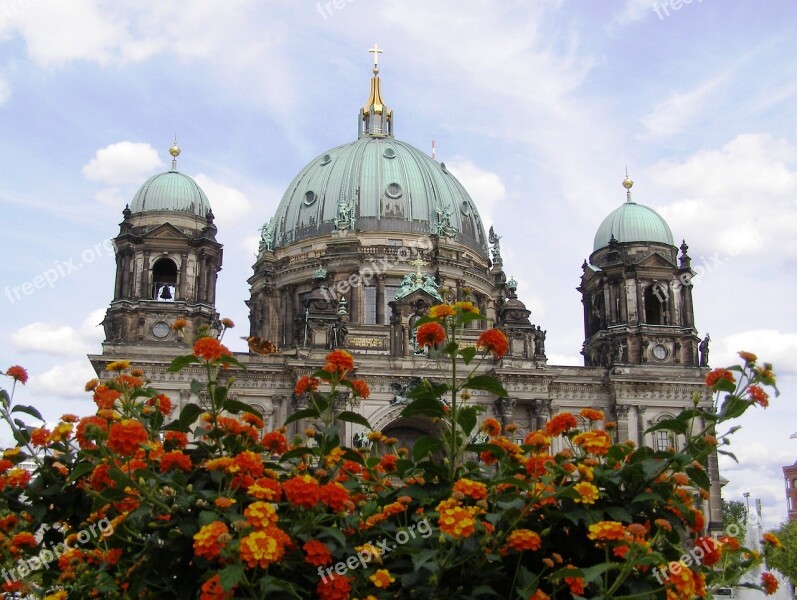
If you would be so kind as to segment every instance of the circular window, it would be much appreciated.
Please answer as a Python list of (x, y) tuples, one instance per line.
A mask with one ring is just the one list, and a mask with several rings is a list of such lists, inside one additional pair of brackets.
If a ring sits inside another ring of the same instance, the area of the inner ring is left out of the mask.
[(666, 359), (668, 355), (668, 351), (666, 347), (660, 344), (658, 344), (653, 347), (652, 352), (654, 357), (658, 360), (662, 361)]
[(389, 197), (394, 198), (399, 198), (402, 194), (401, 186), (397, 183), (394, 182), (389, 184), (386, 188), (386, 193)]
[(321, 165), (326, 165), (330, 163), (331, 161), (331, 156), (328, 154), (324, 154), (321, 159), (320, 164)]
[(159, 321), (154, 323), (152, 327), (152, 332), (153, 336), (159, 339), (165, 339), (169, 334), (171, 330), (169, 324), (163, 321)]
[(395, 158), (396, 154), (395, 150), (393, 148), (389, 147), (384, 151), (383, 156), (388, 159), (392, 159)]
[(312, 191), (307, 191), (305, 194), (304, 203), (307, 207), (311, 205), (316, 201), (317, 197), (317, 195)]
[(471, 208), (467, 201), (462, 201), (460, 209), (462, 214), (466, 215), (470, 215), (471, 211)]

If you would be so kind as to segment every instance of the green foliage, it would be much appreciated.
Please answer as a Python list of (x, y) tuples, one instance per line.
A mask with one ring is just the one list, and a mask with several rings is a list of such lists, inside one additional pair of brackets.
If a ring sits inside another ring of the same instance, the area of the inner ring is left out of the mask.
[(767, 556), (767, 561), (770, 567), (775, 568), (788, 578), (793, 586), (797, 587), (797, 521), (788, 521), (783, 523), (773, 532), (781, 542), (782, 548), (775, 547), (770, 549)]

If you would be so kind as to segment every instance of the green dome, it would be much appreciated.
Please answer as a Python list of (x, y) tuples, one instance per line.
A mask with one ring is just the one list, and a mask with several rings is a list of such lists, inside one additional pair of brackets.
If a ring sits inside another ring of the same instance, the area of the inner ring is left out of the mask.
[(612, 236), (619, 242), (653, 242), (674, 245), (672, 233), (666, 221), (654, 210), (645, 206), (628, 201), (607, 216), (598, 229), (594, 239), (594, 251), (607, 247)]
[(443, 233), (485, 254), (486, 239), (481, 219), (472, 200), (464, 188), (444, 166), (416, 148), (389, 136), (363, 135), (356, 141), (331, 149), (312, 160), (294, 179), (285, 193), (273, 219), (267, 227), (273, 231), (274, 246), (286, 246), (302, 239), (333, 232), (341, 206), (353, 208), (354, 230), (426, 234)]
[(136, 213), (160, 211), (169, 211), (191, 213), (204, 218), (210, 210), (208, 198), (196, 182), (191, 178), (174, 170), (152, 176), (144, 183), (135, 195), (130, 205), (131, 212)]

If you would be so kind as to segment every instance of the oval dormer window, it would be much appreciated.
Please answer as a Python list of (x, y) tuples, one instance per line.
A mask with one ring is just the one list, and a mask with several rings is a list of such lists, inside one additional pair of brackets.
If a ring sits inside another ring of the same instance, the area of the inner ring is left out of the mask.
[(392, 159), (396, 157), (396, 153), (394, 149), (390, 147), (389, 147), (384, 150), (383, 156), (388, 159)]
[(326, 165), (330, 163), (331, 161), (331, 156), (328, 154), (324, 154), (321, 159), (320, 164), (321, 165)]
[(306, 191), (304, 199), (304, 203), (307, 207), (311, 205), (316, 201), (317, 197), (316, 193), (313, 191)]
[(398, 183), (394, 182), (389, 184), (386, 188), (386, 193), (389, 197), (394, 199), (398, 198), (402, 195), (402, 191), (401, 187)]

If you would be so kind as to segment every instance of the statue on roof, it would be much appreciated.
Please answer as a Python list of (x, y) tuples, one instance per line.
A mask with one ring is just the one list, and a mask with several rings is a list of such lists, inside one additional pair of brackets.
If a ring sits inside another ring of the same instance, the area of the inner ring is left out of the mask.
[(273, 250), (274, 236), (274, 231), (272, 225), (272, 219), (259, 230), (261, 235), (258, 252), (262, 252), (264, 250)]
[(500, 240), (502, 236), (497, 235), (494, 231), (494, 227), (492, 225), (489, 230), (489, 234), (488, 239), (490, 244), (492, 244), (492, 252), (494, 261), (501, 261), (500, 244)]
[(355, 227), (356, 218), (355, 217), (355, 205), (353, 200), (346, 200), (341, 198), (337, 205), (337, 214), (334, 220), (335, 228), (337, 230), (353, 230)]
[(435, 202), (435, 212), (437, 217), (437, 221), (434, 225), (434, 231), (436, 235), (446, 237), (454, 237), (456, 230), (451, 224), (451, 216), (453, 215), (453, 211), (447, 207), (442, 207), (439, 202)]

